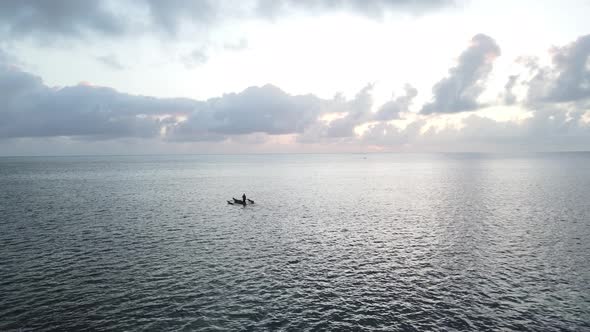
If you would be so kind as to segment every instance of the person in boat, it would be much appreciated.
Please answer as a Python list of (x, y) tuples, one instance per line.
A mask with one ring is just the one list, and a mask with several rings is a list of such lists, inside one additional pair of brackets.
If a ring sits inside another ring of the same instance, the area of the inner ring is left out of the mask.
[(242, 196), (243, 205), (246, 205), (247, 202), (245, 192)]

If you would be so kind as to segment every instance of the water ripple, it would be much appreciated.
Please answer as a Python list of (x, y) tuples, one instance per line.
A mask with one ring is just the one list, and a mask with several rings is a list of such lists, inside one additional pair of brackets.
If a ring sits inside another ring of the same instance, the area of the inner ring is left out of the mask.
[[(47, 160), (0, 160), (0, 244), (0, 330), (206, 330), (265, 330), (468, 331), (472, 330), (571, 331), (590, 330), (590, 243), (584, 240), (590, 238), (590, 169), (566, 158), (478, 159), (382, 157), (375, 161), (360, 161), (351, 156), (274, 159), (262, 156), (239, 163), (229, 157), (158, 158), (154, 157)], [(248, 188), (259, 204), (245, 208), (222, 204), (235, 188)], [(261, 169), (272, 166), (272, 174)]]

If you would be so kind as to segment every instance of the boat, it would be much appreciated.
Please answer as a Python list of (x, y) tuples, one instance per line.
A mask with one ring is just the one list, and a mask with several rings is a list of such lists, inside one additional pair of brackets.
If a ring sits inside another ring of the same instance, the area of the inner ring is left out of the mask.
[(238, 204), (242, 205), (251, 204), (255, 204), (255, 202), (254, 201), (250, 199), (246, 199), (246, 202), (245, 202), (242, 200), (234, 198), (231, 199), (233, 199), (233, 203), (232, 201), (226, 201), (231, 205)]
[(235, 199), (237, 198), (232, 198), (234, 202), (235, 203), (244, 205), (246, 204), (243, 200)]

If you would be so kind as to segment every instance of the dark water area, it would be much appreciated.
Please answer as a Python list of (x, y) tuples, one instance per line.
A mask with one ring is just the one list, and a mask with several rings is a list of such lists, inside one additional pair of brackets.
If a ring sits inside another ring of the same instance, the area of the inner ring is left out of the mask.
[[(401, 154), (79, 157), (0, 157), (0, 331), (192, 330), (215, 331), (263, 330), (468, 331), (590, 331), (590, 153), (557, 153), (521, 155), (446, 154), (417, 155)], [(245, 192), (256, 204), (244, 207), (225, 203)]]

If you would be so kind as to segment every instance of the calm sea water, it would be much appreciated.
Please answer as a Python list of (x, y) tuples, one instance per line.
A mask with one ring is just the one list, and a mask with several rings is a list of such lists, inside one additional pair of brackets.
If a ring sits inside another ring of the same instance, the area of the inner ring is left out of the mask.
[[(447, 330), (590, 331), (590, 153), (557, 154), (505, 155), (451, 154), (423, 155), (403, 154), (188, 156), (0, 158), (0, 330), (233, 330)], [(226, 200), (245, 194), (257, 203), (246, 207), (227, 205)]]

